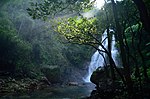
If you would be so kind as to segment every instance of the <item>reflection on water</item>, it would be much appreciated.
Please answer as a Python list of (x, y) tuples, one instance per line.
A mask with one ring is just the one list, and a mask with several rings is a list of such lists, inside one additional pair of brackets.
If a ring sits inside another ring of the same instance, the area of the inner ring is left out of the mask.
[(9, 96), (5, 96), (5, 99), (7, 98), (8, 99), (17, 99), (15, 98), (19, 99), (17, 98), (22, 99), (78, 99), (83, 98), (89, 96), (90, 96), (91, 91), (94, 90), (95, 86), (93, 84), (89, 83), (90, 84), (86, 84), (77, 86), (69, 86), (65, 85), (65, 86), (50, 87), (43, 90), (41, 90), (35, 91), (25, 95)]

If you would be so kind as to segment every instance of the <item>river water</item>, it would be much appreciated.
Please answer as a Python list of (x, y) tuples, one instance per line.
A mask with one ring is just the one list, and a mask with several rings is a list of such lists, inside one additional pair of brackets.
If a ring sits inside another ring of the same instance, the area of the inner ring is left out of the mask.
[(93, 89), (94, 91), (95, 87), (92, 83), (88, 83), (86, 84), (82, 84), (78, 86), (67, 86), (69, 85), (57, 86), (49, 87), (43, 90), (39, 90), (31, 92), (27, 94), (9, 95), (7, 95), (0, 99), (79, 99), (84, 98), (90, 96), (90, 95)]

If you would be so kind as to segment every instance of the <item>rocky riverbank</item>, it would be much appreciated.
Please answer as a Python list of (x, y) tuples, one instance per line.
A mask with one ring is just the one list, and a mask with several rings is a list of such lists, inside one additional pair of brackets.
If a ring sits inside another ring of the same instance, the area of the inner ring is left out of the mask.
[(85, 97), (89, 96), (91, 92), (94, 88), (93, 84), (89, 83), (90, 84), (86, 84), (75, 82), (69, 82), (65, 84), (50, 84), (46, 79), (42, 77), (41, 79), (32, 79), (30, 78), (16, 79), (8, 77), (9, 78), (1, 79), (0, 80), (0, 98), (3, 99), (12, 99), (16, 98), (23, 99), (32, 99), (30, 98), (39, 99), (43, 98), (46, 99), (61, 99), (65, 98), (70, 99), (85, 99)]
[(9, 77), (1, 79), (0, 80), (0, 96), (2, 97), (9, 94), (19, 94), (32, 92), (36, 90), (41, 90), (49, 86), (50, 86), (50, 84), (48, 80), (44, 77), (42, 77), (39, 79), (23, 78), (18, 79)]

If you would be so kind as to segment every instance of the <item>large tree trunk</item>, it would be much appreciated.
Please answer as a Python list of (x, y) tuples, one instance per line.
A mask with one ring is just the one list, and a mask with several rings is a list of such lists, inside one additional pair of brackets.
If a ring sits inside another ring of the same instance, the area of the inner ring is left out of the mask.
[(130, 97), (132, 94), (132, 88), (133, 90), (132, 82), (130, 74), (130, 70), (129, 65), (127, 61), (127, 57), (124, 45), (123, 40), (123, 34), (121, 33), (123, 33), (120, 26), (118, 19), (118, 15), (115, 2), (113, 1), (115, 0), (111, 0), (113, 9), (115, 23), (116, 25), (116, 31), (118, 38), (120, 50), (121, 57), (124, 69), (125, 69), (125, 74), (124, 75), (126, 82), (127, 90)]
[[(112, 45), (111, 39), (111, 35), (113, 34), (110, 34), (109, 27), (107, 27), (107, 31), (108, 43), (108, 51), (110, 55), (110, 57), (112, 57), (111, 52), (111, 43)], [(108, 57), (111, 71), (111, 76), (113, 83), (115, 79), (115, 75), (113, 65), (112, 60)]]
[(148, 15), (148, 11), (143, 1), (144, 0), (132, 0), (136, 5), (139, 11), (140, 17), (140, 19), (146, 31), (150, 32), (150, 16)]

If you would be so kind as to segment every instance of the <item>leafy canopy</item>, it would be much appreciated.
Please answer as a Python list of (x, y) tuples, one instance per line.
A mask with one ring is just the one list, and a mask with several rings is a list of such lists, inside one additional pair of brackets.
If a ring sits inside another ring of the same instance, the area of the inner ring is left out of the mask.
[(90, 0), (44, 0), (44, 1), (39, 3), (35, 2), (36, 3), (32, 2), (30, 3), (31, 7), (27, 9), (29, 15), (32, 16), (33, 19), (41, 19), (45, 20), (50, 16), (55, 16), (56, 14), (60, 15), (64, 14), (62, 15), (74, 12), (83, 11), (83, 9), (89, 8), (92, 7), (93, 2), (90, 2)]
[(66, 40), (68, 40), (70, 42), (80, 44), (97, 44), (96, 37), (98, 33), (97, 30), (96, 26), (97, 22), (96, 18), (86, 19), (88, 18), (81, 18), (76, 17), (72, 18), (65, 19), (62, 21), (57, 23), (57, 25), (55, 29), (55, 30), (66, 38)]

